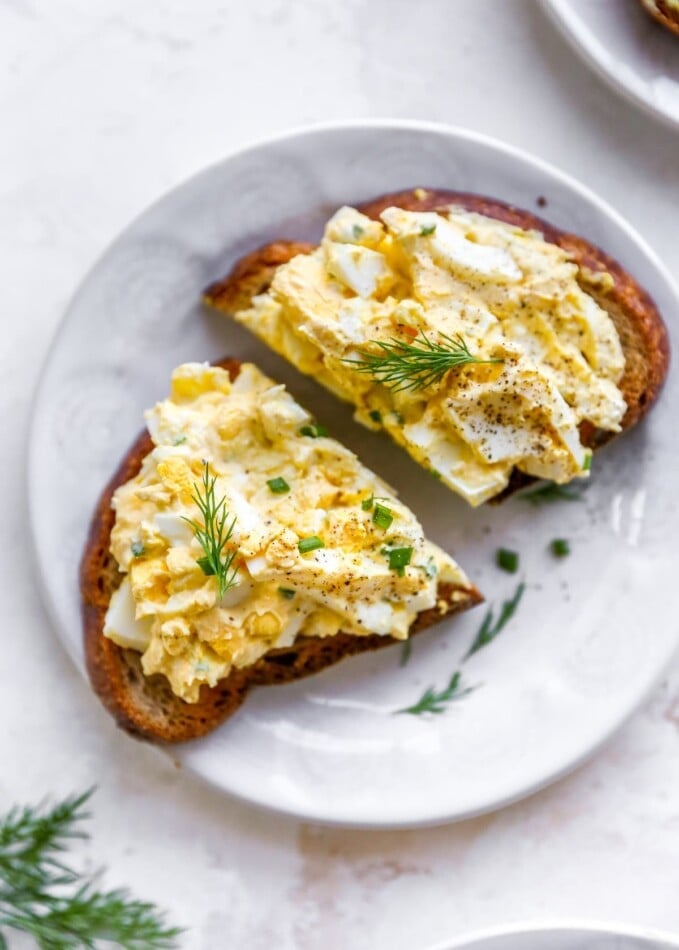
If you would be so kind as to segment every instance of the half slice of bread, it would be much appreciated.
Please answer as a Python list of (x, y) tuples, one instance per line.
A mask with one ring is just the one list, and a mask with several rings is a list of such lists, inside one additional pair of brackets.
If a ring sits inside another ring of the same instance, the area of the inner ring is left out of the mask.
[[(417, 188), (382, 196), (357, 206), (360, 211), (377, 220), (383, 210), (391, 206), (410, 211), (443, 211), (453, 206), (529, 230), (539, 231), (545, 240), (566, 250), (579, 269), (579, 281), (582, 287), (609, 314), (615, 325), (625, 357), (624, 375), (618, 385), (627, 404), (627, 410), (622, 423), (623, 431), (635, 425), (651, 407), (657, 398), (667, 373), (669, 362), (669, 342), (666, 328), (654, 301), (620, 264), (587, 239), (560, 230), (532, 213), (501, 201), (474, 194), (436, 189)], [(229, 315), (251, 306), (253, 296), (267, 291), (276, 268), (298, 254), (311, 252), (313, 246), (280, 240), (255, 250), (235, 264), (227, 276), (208, 287), (204, 293), (204, 300), (209, 306)], [(585, 420), (580, 427), (581, 440), (586, 447), (595, 448), (612, 438), (613, 433), (597, 429)], [(536, 480), (515, 469), (506, 489), (491, 500), (496, 502)], [(601, 274), (609, 274), (611, 279), (601, 280)]]
[[(141, 668), (140, 653), (122, 648), (102, 633), (111, 597), (124, 576), (110, 550), (110, 540), (116, 516), (111, 503), (116, 488), (135, 477), (153, 444), (147, 432), (143, 432), (133, 444), (97, 503), (81, 565), (80, 581), (82, 597), (85, 658), (91, 684), (104, 705), (121, 727), (134, 736), (164, 743), (180, 742), (206, 735), (237, 710), (251, 687), (286, 683), (320, 671), (346, 657), (398, 642), (390, 637), (378, 635), (360, 636), (342, 633), (329, 637), (298, 637), (292, 646), (270, 651), (251, 666), (234, 670), (214, 687), (202, 686), (198, 703), (187, 703), (175, 695), (163, 675), (145, 676)], [(476, 588), (440, 584), (436, 607), (420, 613), (410, 631), (411, 635), (426, 629), (449, 615), (468, 609), (483, 600)], [(218, 364), (229, 370), (232, 380), (239, 374), (240, 364), (233, 359)]]

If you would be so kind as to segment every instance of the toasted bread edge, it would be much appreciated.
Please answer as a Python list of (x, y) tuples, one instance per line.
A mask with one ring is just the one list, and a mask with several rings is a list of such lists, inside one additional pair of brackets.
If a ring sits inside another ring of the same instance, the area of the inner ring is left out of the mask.
[(675, 11), (669, 8), (665, 0), (655, 0), (652, 5), (646, 0), (640, 0), (642, 6), (647, 13), (658, 23), (679, 37), (679, 11)]

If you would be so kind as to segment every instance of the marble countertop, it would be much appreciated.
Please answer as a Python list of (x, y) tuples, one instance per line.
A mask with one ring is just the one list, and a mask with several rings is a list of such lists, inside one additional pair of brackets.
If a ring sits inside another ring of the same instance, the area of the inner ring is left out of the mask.
[(183, 178), (240, 145), (293, 125), (329, 119), (386, 116), (440, 120), (485, 132), (531, 151), (584, 180), (630, 219), (675, 273), (679, 275), (677, 134), (618, 98), (576, 59), (534, 0), (278, 0), (123, 3), (111, 0), (0, 0), (0, 255), (3, 290), (0, 396), (4, 448), (0, 476), (0, 578), (4, 627), (0, 683), (0, 808), (97, 784), (90, 862), (108, 864), (110, 884), (125, 884), (171, 908), (173, 917), (189, 928), (182, 947), (254, 950), (416, 950), (475, 929), (535, 918), (576, 917), (679, 930), (679, 661), (647, 704), (593, 762), (546, 791), (496, 814), (436, 829), (375, 833), (327, 829), (271, 815), (229, 800), (174, 768), (164, 756), (116, 732), (59, 646), (42, 609), (27, 538), (24, 455), (32, 391), (67, 299), (96, 257), (132, 216)]

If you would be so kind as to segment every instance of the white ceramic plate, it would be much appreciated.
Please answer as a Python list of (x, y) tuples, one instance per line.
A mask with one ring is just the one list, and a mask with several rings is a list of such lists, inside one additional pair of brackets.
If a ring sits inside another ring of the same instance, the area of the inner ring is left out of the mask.
[[(77, 569), (90, 515), (100, 490), (141, 425), (143, 409), (165, 394), (171, 369), (180, 362), (230, 354), (255, 361), (281, 381), (336, 434), (397, 487), (435, 540), (454, 552), (494, 604), (513, 591), (517, 580), (493, 567), (493, 553), (500, 543), (520, 551), (527, 588), (518, 616), (501, 637), (467, 664), (467, 681), (484, 685), (443, 715), (427, 718), (392, 715), (432, 684), (443, 685), (469, 645), (483, 617), (483, 607), (416, 639), (409, 665), (400, 668), (400, 646), (349, 660), (316, 677), (252, 694), (239, 713), (211, 736), (173, 752), (184, 765), (222, 789), (258, 804), (315, 820), (369, 826), (405, 826), (458, 819), (506, 804), (556, 779), (592, 753), (642, 701), (675, 650), (679, 586), (676, 582), (677, 491), (670, 476), (677, 463), (676, 441), (666, 436), (675, 429), (679, 398), (675, 376), (648, 423), (596, 456), (595, 479), (584, 501), (537, 510), (516, 499), (502, 507), (473, 512), (382, 437), (354, 425), (349, 411), (230, 321), (200, 309), (200, 291), (244, 252), (275, 236), (317, 239), (324, 220), (337, 205), (416, 184), (465, 189), (505, 199), (534, 210), (538, 195), (548, 200), (544, 212), (553, 222), (589, 236), (630, 267), (673, 324), (679, 304), (675, 288), (651, 250), (614, 211), (577, 183), (547, 165), (492, 140), (465, 131), (424, 124), (387, 122), (323, 127), (290, 134), (231, 156), (175, 189), (130, 225), (95, 266), (72, 301), (45, 367), (37, 396), (30, 440), (29, 484), (32, 525), (44, 592), (59, 634), (77, 664), (82, 667)], [(573, 555), (560, 563), (549, 557), (546, 545), (556, 536), (570, 538)]]
[(545, 7), (570, 42), (607, 81), (631, 100), (662, 119), (675, 125), (679, 124), (679, 38), (654, 21), (645, 12), (637, 0), (543, 0)]
[(647, 930), (610, 928), (606, 926), (576, 925), (571, 923), (567, 925), (558, 924), (526, 927), (520, 925), (505, 929), (484, 932), (459, 939), (452, 943), (440, 944), (430, 950), (678, 950), (679, 941), (676, 937)]

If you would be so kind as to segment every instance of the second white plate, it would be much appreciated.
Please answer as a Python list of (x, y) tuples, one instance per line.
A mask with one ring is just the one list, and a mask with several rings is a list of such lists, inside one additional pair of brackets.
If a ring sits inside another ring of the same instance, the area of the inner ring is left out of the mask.
[(679, 950), (679, 938), (645, 929), (620, 929), (607, 926), (581, 925), (572, 923), (561, 925), (555, 923), (550, 925), (517, 926), (474, 934), (444, 945), (439, 945), (429, 950)]
[(566, 37), (572, 44), (608, 82), (629, 99), (663, 120), (677, 126), (679, 122), (679, 38), (654, 21), (645, 12), (637, 0), (543, 0), (545, 7)]
[[(179, 362), (230, 355), (253, 360), (282, 382), (369, 465), (389, 479), (417, 512), (431, 538), (453, 552), (495, 606), (512, 593), (518, 580), (497, 570), (492, 560), (499, 544), (518, 550), (527, 589), (517, 616), (496, 641), (466, 664), (466, 678), (482, 687), (438, 717), (394, 716), (393, 711), (414, 702), (428, 685), (444, 686), (482, 622), (484, 607), (416, 638), (409, 664), (402, 666), (399, 646), (346, 661), (322, 674), (285, 687), (260, 689), (213, 735), (172, 752), (182, 764), (223, 790), (265, 806), (314, 820), (369, 826), (407, 826), (463, 818), (522, 797), (560, 776), (590, 755), (641, 702), (675, 650), (679, 596), (675, 565), (679, 499), (669, 474), (677, 470), (679, 450), (673, 438), (679, 402), (675, 376), (646, 424), (597, 455), (593, 483), (582, 502), (535, 509), (516, 499), (499, 508), (472, 511), (386, 440), (353, 424), (350, 411), (231, 322), (201, 309), (200, 290), (247, 250), (277, 236), (317, 239), (324, 221), (336, 206), (412, 185), (451, 187), (495, 196), (535, 210), (538, 197), (547, 200), (544, 216), (599, 243), (631, 269), (672, 322), (679, 309), (675, 288), (651, 251), (620, 217), (585, 189), (553, 168), (489, 139), (464, 131), (417, 123), (376, 122), (319, 128), (278, 138), (230, 157), (172, 191), (131, 225), (108, 250), (78, 290), (51, 351), (37, 395), (30, 441), (29, 484), (31, 518), (42, 586), (60, 637), (82, 669), (78, 564), (95, 500), (142, 423), (142, 411), (167, 392), (170, 370)], [(558, 562), (547, 553), (551, 539), (566, 536), (573, 556)]]

